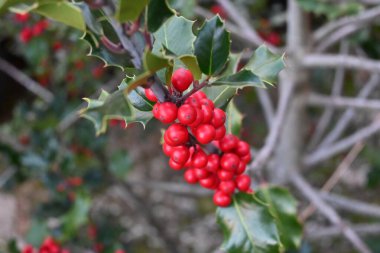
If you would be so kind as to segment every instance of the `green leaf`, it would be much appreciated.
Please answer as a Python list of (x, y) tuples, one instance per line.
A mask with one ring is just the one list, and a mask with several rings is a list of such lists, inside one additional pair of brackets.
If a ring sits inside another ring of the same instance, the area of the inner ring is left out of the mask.
[(74, 3), (75, 5), (81, 9), (85, 22), (87, 26), (90, 30), (96, 34), (101, 35), (103, 34), (103, 29), (101, 25), (96, 19), (91, 11), (90, 7), (86, 4), (81, 2), (77, 3)]
[(144, 9), (147, 5), (149, 1), (150, 0), (141, 0), (137, 1), (125, 0), (119, 0), (118, 3), (116, 14), (116, 19), (121, 22), (131, 21), (135, 21), (141, 14)]
[(274, 218), (268, 209), (268, 206), (259, 200), (252, 194), (238, 193), (233, 198), (233, 204), (226, 208), (217, 208), (217, 220), (222, 229), (224, 236), (224, 243), (223, 241), (222, 249), (229, 253), (277, 253), (282, 252), (280, 241)]
[(350, 0), (342, 2), (334, 2), (336, 3), (326, 1), (314, 0), (297, 0), (297, 1), (301, 8), (307, 11), (314, 13), (318, 15), (326, 15), (330, 19), (334, 19), (343, 16), (349, 15), (353, 15), (358, 13), (365, 8), (359, 1), (354, 0)]
[(234, 103), (233, 99), (228, 105), (226, 111), (227, 120), (226, 121), (226, 131), (227, 133), (231, 133), (237, 136), (240, 136), (243, 117), (243, 116)]
[(25, 2), (25, 0), (0, 0), (0, 15), (1, 15), (8, 11), (8, 7), (9, 8), (12, 6), (14, 6), (21, 3)]
[(225, 85), (237, 88), (248, 87), (246, 86), (253, 87), (258, 87), (263, 88), (267, 87), (265, 85), (259, 77), (250, 70), (244, 69), (239, 72), (225, 77), (223, 77), (213, 82), (212, 81), (212, 85)]
[(49, 234), (49, 231), (46, 223), (42, 221), (35, 219), (33, 219), (31, 223), (30, 227), (26, 235), (26, 241), (34, 246), (38, 246), (42, 243), (44, 238)]
[(269, 50), (266, 46), (263, 45), (256, 49), (252, 56), (244, 68), (250, 70), (259, 77), (262, 81), (272, 85), (277, 79), (279, 73), (285, 66), (284, 55), (278, 55), (271, 52)]
[(212, 75), (221, 71), (225, 65), (227, 61), (229, 55), (230, 47), (230, 33), (225, 30), (224, 22), (220, 18), (219, 16), (216, 16), (211, 19), (206, 21), (200, 29), (194, 45), (195, 45), (195, 54), (197, 58), (200, 68), (204, 74)]
[(153, 32), (157, 31), (166, 20), (175, 14), (175, 10), (171, 9), (169, 5), (167, 1), (168, 0), (150, 0), (148, 7), (147, 22), (148, 31)]
[(275, 218), (276, 225), (280, 234), (281, 243), (282, 242), (286, 249), (294, 249), (299, 247), (301, 243), (302, 237), (302, 228), (301, 224), (297, 221), (297, 202), (286, 189), (278, 187), (272, 186), (266, 186), (259, 189), (256, 193), (256, 197), (267, 204), (271, 213)]
[(169, 59), (156, 55), (149, 51), (145, 51), (144, 54), (143, 59), (143, 63), (145, 70), (149, 71), (149, 72), (153, 73), (170, 65), (171, 64)]
[(174, 16), (169, 19), (153, 34), (155, 41), (153, 45), (153, 52), (157, 53), (168, 50), (174, 54), (178, 56), (185, 55), (192, 55), (194, 50), (193, 44), (196, 38), (193, 33), (192, 29), (194, 22), (181, 17)]
[(72, 235), (83, 225), (87, 223), (88, 219), (88, 213), (90, 209), (91, 205), (91, 200), (89, 197), (82, 194), (77, 194), (75, 200), (75, 202), (73, 206), (69, 212), (62, 217), (64, 235), (66, 238), (71, 236)]
[(178, 58), (181, 60), (188, 70), (189, 69), (192, 73), (193, 75), (195, 80), (197, 80), (201, 79), (202, 75), (202, 73), (199, 67), (196, 56), (190, 55), (184, 55)]

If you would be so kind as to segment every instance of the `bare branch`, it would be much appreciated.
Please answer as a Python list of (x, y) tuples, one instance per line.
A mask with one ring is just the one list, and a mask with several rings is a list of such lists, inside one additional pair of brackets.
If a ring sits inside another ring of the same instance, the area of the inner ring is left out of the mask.
[(349, 25), (342, 28), (336, 31), (323, 40), (316, 46), (314, 51), (319, 53), (320, 52), (326, 51), (329, 47), (340, 41), (346, 37), (356, 32), (360, 29), (366, 25), (352, 24), (354, 25)]
[[(331, 176), (326, 182), (321, 189), (321, 192), (330, 192), (332, 189), (344, 175), (363, 148), (365, 144), (359, 143), (357, 143), (338, 166), (334, 172)], [(304, 221), (314, 213), (316, 209), (314, 205), (311, 204), (303, 210), (300, 215), (301, 220)]]
[(307, 102), (309, 105), (326, 107), (332, 107), (330, 106), (341, 108), (346, 108), (348, 107), (357, 109), (370, 110), (380, 110), (380, 101), (375, 99), (372, 100), (368, 99), (355, 98), (343, 97), (334, 97), (322, 95), (314, 93), (312, 93), (307, 96)]
[(340, 66), (351, 69), (364, 70), (366, 71), (380, 73), (380, 61), (373, 60), (365, 58), (348, 55), (322, 54), (312, 54), (306, 55), (303, 59), (303, 65), (306, 67), (321, 67), (325, 68), (334, 67), (338, 67)]
[(366, 253), (370, 253), (371, 251), (357, 234), (351, 227), (344, 223), (342, 219), (337, 212), (322, 199), (319, 195), (303, 177), (297, 172), (293, 170), (290, 180), (299, 191), (302, 194), (314, 204), (321, 214), (322, 214), (333, 224), (339, 228), (344, 235), (352, 244), (359, 252)]
[(341, 29), (344, 26), (354, 24), (364, 24), (370, 22), (380, 15), (380, 6), (371, 9), (360, 12), (358, 15), (354, 16), (347, 16), (332, 22), (330, 22), (316, 30), (313, 35), (313, 39), (316, 41), (320, 41), (326, 36), (337, 29)]
[(29, 77), (21, 71), (3, 59), (0, 58), (0, 70), (7, 74), (7, 75), (15, 80), (21, 85), (40, 98), (47, 103), (49, 103), (53, 100), (54, 96), (50, 91), (42, 87), (40, 84)]
[[(306, 229), (306, 236), (308, 239), (315, 240), (319, 240), (325, 238), (329, 238), (339, 236), (341, 235), (341, 230), (340, 228), (336, 226), (318, 228), (314, 226), (313, 227), (307, 226)], [(363, 235), (376, 235), (380, 234), (380, 224), (378, 223), (373, 223), (369, 224), (365, 224), (353, 225), (350, 227), (357, 233)]]
[(255, 90), (257, 94), (262, 108), (264, 112), (264, 115), (267, 125), (270, 126), (273, 124), (274, 114), (274, 110), (273, 105), (270, 98), (267, 90), (259, 88), (256, 88)]

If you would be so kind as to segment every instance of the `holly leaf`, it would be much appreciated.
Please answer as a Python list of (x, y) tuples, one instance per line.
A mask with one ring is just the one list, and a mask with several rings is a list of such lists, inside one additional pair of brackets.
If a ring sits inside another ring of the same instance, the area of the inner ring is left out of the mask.
[(186, 67), (188, 69), (192, 72), (193, 75), (195, 80), (197, 80), (201, 79), (202, 75), (202, 73), (200, 69), (198, 64), (197, 59), (194, 55), (183, 55), (179, 57), (179, 59)]
[(251, 70), (244, 69), (232, 75), (231, 75), (223, 77), (211, 83), (215, 86), (222, 85), (224, 85), (236, 88), (251, 87), (257, 87), (264, 88), (266, 87), (262, 80), (261, 81), (260, 77), (253, 73)]
[(299, 247), (301, 243), (302, 237), (302, 228), (301, 224), (297, 221), (297, 202), (286, 189), (274, 186), (266, 186), (260, 188), (256, 193), (257, 198), (268, 205), (269, 210), (275, 218), (276, 225), (280, 234), (281, 243), (282, 242), (286, 249), (295, 249)]
[(280, 55), (270, 52), (268, 48), (264, 45), (257, 48), (248, 62), (245, 66), (244, 69), (252, 71), (256, 75), (261, 79), (261, 81), (272, 85), (276, 82), (278, 74), (285, 66), (284, 55)]
[(194, 22), (186, 19), (183, 17), (174, 16), (169, 19), (153, 34), (155, 41), (153, 45), (153, 52), (157, 53), (164, 51), (169, 51), (173, 54), (178, 56), (190, 54), (193, 54), (194, 48), (193, 44), (196, 38), (193, 33), (192, 29)]
[(103, 29), (101, 25), (96, 19), (93, 14), (89, 6), (86, 4), (82, 2), (74, 3), (74, 4), (81, 9), (85, 22), (88, 28), (93, 32), (98, 35), (102, 35), (103, 33)]
[(148, 7), (147, 22), (148, 31), (153, 32), (157, 31), (166, 20), (175, 14), (175, 10), (171, 9), (169, 5), (167, 1), (168, 0), (150, 0)]
[(116, 19), (121, 22), (131, 21), (135, 21), (141, 14), (144, 9), (147, 5), (149, 1), (150, 0), (129, 1), (131, 0), (119, 0), (118, 2), (116, 14)]
[(282, 252), (282, 249), (277, 228), (272, 215), (268, 209), (268, 206), (253, 195), (244, 193), (239, 193), (233, 196), (233, 203), (229, 207), (217, 209), (217, 220), (222, 229), (224, 236), (224, 241), (222, 247), (222, 249), (229, 253), (277, 253)]
[(195, 48), (195, 54), (197, 58), (200, 68), (204, 74), (211, 75), (215, 74), (221, 71), (225, 65), (228, 59), (230, 48), (230, 33), (226, 31), (224, 23), (219, 16), (216, 16), (211, 19), (206, 21), (200, 29), (194, 44)]
[(229, 103), (226, 110), (227, 117), (226, 126), (226, 132), (229, 133), (233, 134), (237, 136), (240, 136), (243, 117), (243, 116), (234, 103), (233, 99), (232, 101), (229, 102)]
[(169, 59), (155, 54), (147, 50), (147, 51), (144, 52), (143, 60), (143, 64), (146, 71), (148, 71), (153, 74), (154, 73), (159, 70), (171, 65), (171, 63)]
[(77, 194), (75, 200), (74, 204), (71, 210), (66, 214), (62, 217), (63, 229), (65, 236), (65, 237), (69, 237), (75, 233), (81, 226), (87, 223), (88, 219), (88, 213), (90, 209), (91, 205), (91, 200), (89, 197), (82, 194)]

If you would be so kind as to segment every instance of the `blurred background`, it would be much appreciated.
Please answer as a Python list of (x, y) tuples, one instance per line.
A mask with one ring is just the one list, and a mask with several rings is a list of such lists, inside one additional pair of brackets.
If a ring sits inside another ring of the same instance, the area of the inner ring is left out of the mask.
[[(168, 167), (160, 145), (162, 125), (152, 119), (145, 129), (139, 124), (128, 125), (116, 120), (110, 121), (107, 133), (96, 137), (92, 122), (78, 117), (78, 111), (85, 106), (82, 97), (97, 97), (101, 90), (114, 91), (123, 78), (121, 70), (111, 67), (104, 68), (102, 60), (87, 56), (89, 48), (85, 41), (80, 40), (82, 33), (37, 15), (19, 15), (8, 13), (1, 16), (0, 24), (0, 252), (17, 252), (17, 245), (38, 244), (48, 235), (58, 236), (73, 252), (115, 252), (118, 248), (129, 252), (191, 252), (202, 253), (219, 252), (222, 236), (215, 220), (215, 207), (208, 192), (196, 187), (185, 185), (181, 173), (174, 173)], [(260, 153), (261, 147), (269, 147), (272, 153), (265, 163), (252, 165), (254, 188), (261, 184), (274, 183), (288, 187), (299, 201), (300, 220), (304, 221), (304, 240), (298, 252), (357, 252), (344, 235), (346, 225), (359, 236), (372, 252), (380, 252), (380, 155), (379, 150), (380, 74), (380, 1), (372, 0), (342, 1), (336, 0), (314, 1), (248, 0), (220, 1), (171, 0), (171, 5), (187, 18), (201, 20), (217, 13), (225, 20), (232, 35), (232, 49), (237, 52), (245, 49), (242, 59), (261, 43), (266, 43), (272, 51), (285, 54), (288, 69), (282, 73), (278, 85), (265, 90), (243, 89), (235, 101), (244, 118), (241, 136), (252, 145), (254, 153)], [(326, 204), (334, 214), (321, 211)], [(315, 210), (309, 206), (310, 202), (320, 203)], [(292, 95), (285, 98), (289, 89)]]

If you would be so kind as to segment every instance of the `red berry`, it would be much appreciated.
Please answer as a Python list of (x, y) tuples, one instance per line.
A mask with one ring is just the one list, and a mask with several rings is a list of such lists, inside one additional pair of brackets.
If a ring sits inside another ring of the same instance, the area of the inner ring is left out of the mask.
[(169, 166), (174, 170), (181, 170), (183, 167), (183, 165), (174, 161), (174, 160), (170, 158), (169, 161)]
[(207, 144), (214, 140), (215, 136), (215, 127), (210, 124), (203, 124), (199, 126), (198, 126), (195, 133), (195, 136), (199, 143), (203, 144)]
[(177, 163), (181, 164), (185, 164), (189, 158), (190, 152), (189, 153), (189, 148), (185, 146), (177, 146), (179, 147), (175, 147), (172, 153), (171, 158), (171, 159)]
[(153, 107), (152, 112), (153, 116), (157, 119), (160, 119), (160, 105), (161, 105), (160, 103), (156, 103)]
[(48, 26), (48, 21), (44, 19), (45, 20), (42, 20), (38, 22), (33, 26), (32, 31), (33, 29), (33, 34), (34, 36), (38, 36), (43, 33)]
[(202, 149), (198, 149), (200, 150), (195, 151), (192, 157), (192, 166), (198, 168), (202, 168), (206, 166), (207, 164), (208, 158), (204, 151)]
[(196, 111), (196, 117), (195, 121), (191, 124), (188, 126), (193, 127), (198, 127), (203, 121), (203, 113), (201, 109), (194, 107)]
[(189, 157), (184, 166), (185, 167), (187, 168), (192, 166), (192, 158), (194, 151), (194, 147), (190, 147), (189, 150)]
[(199, 100), (204, 99), (202, 98), (207, 98), (206, 94), (205, 93), (201, 91), (196, 91), (198, 92), (195, 92), (192, 96), (198, 99)]
[(248, 143), (243, 141), (239, 141), (235, 149), (235, 153), (239, 156), (242, 157), (248, 155), (250, 152), (250, 147)]
[(234, 177), (234, 173), (231, 171), (224, 170), (220, 170), (216, 173), (218, 174), (218, 178), (222, 181), (228, 181), (233, 179)]
[[(223, 125), (221, 126), (217, 128), (216, 127), (215, 134), (215, 140), (221, 140), (225, 135), (226, 131), (226, 127)], [(218, 145), (218, 146), (220, 150), (220, 145)]]
[(124, 253), (126, 252), (122, 249), (118, 249), (113, 253)]
[(244, 174), (245, 175), (239, 175), (235, 180), (237, 187), (239, 190), (245, 192), (249, 190), (251, 183), (251, 179), (248, 175)]
[(189, 140), (189, 136), (188, 131), (186, 127), (178, 123), (175, 123), (168, 128), (166, 132), (167, 136), (167, 139), (171, 142), (167, 144), (173, 143), (175, 147), (176, 146), (184, 144)]
[(202, 168), (194, 168), (195, 175), (196, 175), (199, 180), (204, 179), (208, 177), (209, 177), (210, 174), (206, 169)]
[(175, 148), (167, 143), (165, 141), (162, 146), (162, 147), (164, 154), (170, 157), (172, 154)]
[(237, 137), (232, 134), (226, 134), (220, 141), (220, 148), (223, 152), (227, 152), (231, 151), (236, 147), (237, 147), (239, 140)]
[(231, 171), (235, 171), (238, 169), (240, 161), (239, 157), (236, 154), (232, 153), (224, 153), (220, 161), (221, 168), (225, 170)]
[(194, 170), (195, 169), (188, 169), (184, 174), (184, 178), (186, 182), (190, 184), (194, 184), (198, 182), (198, 178)]
[(33, 37), (33, 32), (31, 28), (27, 27), (26, 27), (22, 29), (19, 36), (20, 36), (20, 38), (21, 42), (26, 43), (28, 43)]
[(194, 80), (193, 77), (192, 73), (188, 70), (183, 68), (180, 68), (175, 71), (174, 72), (171, 79), (173, 86), (177, 91), (182, 92), (188, 89), (188, 88)]
[(217, 177), (213, 175), (210, 176), (206, 178), (202, 179), (199, 180), (199, 184), (203, 187), (208, 189), (212, 189), (217, 182)]
[(238, 168), (235, 173), (237, 175), (239, 175), (245, 172), (246, 168), (246, 164), (242, 161), (240, 161)]
[(178, 110), (178, 115), (177, 115), (179, 122), (185, 125), (188, 125), (193, 124), (197, 117), (197, 110), (192, 106), (188, 104), (183, 104)]
[(15, 16), (16, 21), (21, 22), (19, 23), (24, 23), (29, 20), (30, 15), (29, 13), (16, 13)]
[(228, 14), (227, 13), (222, 6), (218, 4), (214, 4), (210, 9), (211, 12), (215, 14), (219, 14), (219, 15), (222, 19), (226, 19), (228, 18)]
[(171, 123), (175, 121), (177, 117), (177, 112), (178, 110), (175, 104), (170, 102), (163, 102), (165, 103), (161, 103), (159, 107), (159, 119), (162, 123), (167, 124)]
[(211, 121), (213, 117), (213, 111), (209, 106), (203, 105), (202, 104), (201, 109), (203, 113), (203, 123), (207, 123), (211, 122)]
[(145, 95), (147, 98), (149, 100), (153, 102), (157, 102), (158, 100), (154, 93), (153, 92), (150, 88), (148, 88), (144, 90), (145, 94)]
[(228, 194), (233, 194), (235, 190), (236, 186), (236, 183), (232, 180), (227, 180), (229, 181), (224, 181), (220, 182), (219, 186), (219, 190)]
[(164, 136), (164, 142), (168, 145), (173, 147), (177, 146), (177, 144), (171, 140), (168, 136), (168, 131), (165, 131)]
[(226, 118), (225, 112), (222, 110), (218, 108), (214, 108), (213, 112), (214, 112), (212, 121), (211, 121), (213, 125), (217, 128), (223, 125), (224, 125)]
[(34, 251), (34, 249), (32, 245), (27, 245), (23, 248), (22, 253), (33, 253)]
[(206, 167), (207, 170), (215, 173), (218, 171), (219, 167), (219, 156), (216, 154), (210, 154), (208, 157), (208, 161)]
[(252, 158), (250, 152), (249, 154), (242, 157), (241, 158), (242, 161), (246, 163), (246, 164), (250, 162)]
[(185, 100), (185, 104), (189, 104), (196, 108), (200, 108), (201, 104), (200, 105), (199, 99), (195, 98), (197, 97), (191, 96)]
[(214, 109), (214, 105), (213, 101), (210, 100), (206, 98), (204, 98), (199, 101), (201, 105), (206, 105), (206, 106), (211, 108), (212, 110)]
[(213, 202), (214, 200), (215, 205), (222, 207), (226, 207), (230, 205), (232, 200), (231, 201), (231, 196), (229, 195), (224, 192), (220, 191), (216, 191), (213, 197)]

